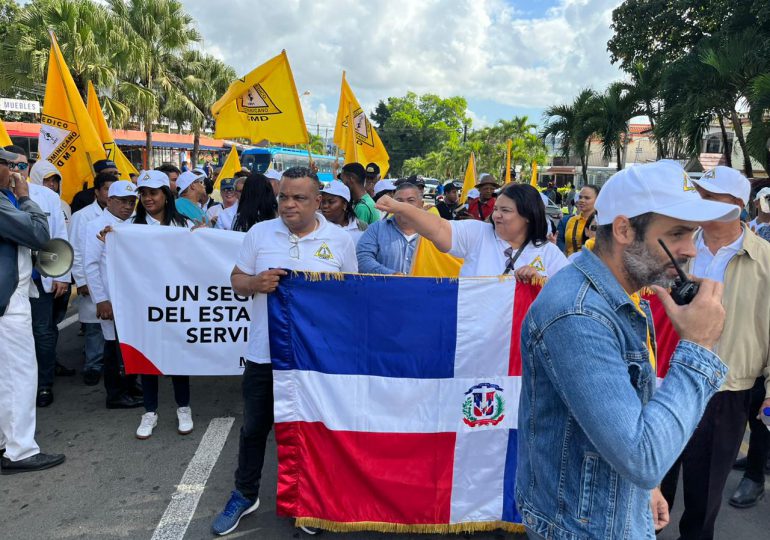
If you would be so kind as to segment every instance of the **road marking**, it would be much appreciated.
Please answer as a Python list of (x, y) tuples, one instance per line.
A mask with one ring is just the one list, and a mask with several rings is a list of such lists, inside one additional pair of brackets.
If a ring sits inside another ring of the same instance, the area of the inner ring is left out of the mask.
[(171, 500), (152, 536), (152, 540), (182, 540), (194, 514), (208, 478), (223, 448), (234, 421), (233, 417), (212, 419), (206, 431), (175, 492), (172, 496)]
[(78, 315), (76, 314), (65, 319), (57, 325), (58, 330), (61, 331), (63, 330), (74, 323), (78, 320)]

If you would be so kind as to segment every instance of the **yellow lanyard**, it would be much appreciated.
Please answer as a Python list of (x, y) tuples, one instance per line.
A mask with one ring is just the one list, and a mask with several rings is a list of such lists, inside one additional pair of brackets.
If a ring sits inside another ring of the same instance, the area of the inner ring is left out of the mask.
[(651, 336), (644, 311), (641, 308), (641, 297), (638, 293), (634, 293), (629, 295), (637, 310), (645, 319), (645, 325), (647, 333), (647, 347), (649, 355), (649, 360), (651, 364), (654, 372), (656, 370), (656, 361), (654, 348), (652, 347)]

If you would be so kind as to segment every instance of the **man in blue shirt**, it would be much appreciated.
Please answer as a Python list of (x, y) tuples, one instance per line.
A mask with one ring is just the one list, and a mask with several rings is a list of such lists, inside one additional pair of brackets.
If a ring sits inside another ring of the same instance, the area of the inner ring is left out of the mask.
[[(373, 274), (408, 274), (411, 268), (414, 252), (419, 236), (413, 228), (401, 218), (392, 216), (386, 219), (375, 222), (368, 227), (359, 240), (356, 248), (359, 268), (359, 272)], [(410, 183), (403, 183), (397, 187), (393, 197), (397, 201), (406, 203), (421, 209), (423, 208), (422, 196), (418, 187)]]
[[(655, 539), (655, 531), (668, 523), (668, 507), (657, 487), (682, 450), (695, 429), (710, 398), (720, 389), (728, 369), (712, 350), (722, 333), (725, 311), (721, 304), (722, 284), (704, 279), (690, 305), (677, 305), (667, 291), (677, 273), (657, 241), (663, 239), (680, 265), (695, 255), (693, 236), (699, 222), (737, 219), (739, 207), (700, 199), (685, 188), (686, 174), (676, 162), (664, 161), (623, 170), (610, 179), (596, 201), (598, 227), (594, 251), (583, 250), (573, 263), (548, 281), (527, 314), (521, 332), (522, 386), (518, 423), (516, 502), (530, 538), (616, 538)], [(652, 287), (681, 339), (672, 356), (665, 380), (657, 391), (655, 337), (649, 305), (637, 295), (643, 287)]]

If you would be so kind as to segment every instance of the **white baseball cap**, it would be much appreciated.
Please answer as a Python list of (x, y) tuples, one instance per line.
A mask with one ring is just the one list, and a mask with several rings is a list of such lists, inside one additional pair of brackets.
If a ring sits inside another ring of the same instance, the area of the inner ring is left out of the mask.
[(282, 176), (282, 174), (276, 170), (272, 168), (267, 169), (264, 174), (268, 179), (281, 180)]
[(721, 221), (731, 221), (739, 218), (740, 208), (734, 205), (701, 199), (693, 188), (689, 186), (689, 176), (679, 164), (670, 160), (662, 160), (657, 162), (640, 165), (621, 170), (612, 176), (602, 188), (596, 200), (597, 221), (598, 225), (609, 225), (619, 216), (634, 217), (650, 212), (691, 222)]
[(480, 197), (480, 193), (478, 189), (476, 188), (471, 188), (468, 193), (467, 198), (471, 198), (475, 199)]
[(333, 180), (326, 185), (320, 192), (341, 197), (350, 203), (350, 191), (348, 187), (342, 182), (337, 180)]
[(202, 181), (203, 177), (197, 174), (193, 171), (185, 171), (178, 177), (176, 183), (179, 193), (183, 192), (191, 185), (196, 181)]
[(108, 197), (137, 197), (137, 189), (132, 182), (123, 180), (119, 180), (121, 181), (116, 181), (111, 184), (108, 191)]
[(738, 171), (730, 167), (722, 166), (718, 166), (709, 170), (701, 177), (697, 179), (693, 179), (692, 182), (708, 192), (720, 194), (728, 194), (740, 199), (743, 201), (744, 205), (748, 204), (750, 196), (751, 185), (748, 179)]
[(148, 171), (141, 171), (137, 180), (137, 188), (147, 187), (148, 188), (159, 188), (163, 186), (170, 187), (169, 177), (161, 171), (150, 170)]
[(765, 187), (761, 189), (760, 189), (755, 196), (754, 200), (760, 200), (766, 197), (770, 196), (770, 187)]
[(396, 187), (393, 181), (388, 179), (382, 179), (375, 183), (373, 190), (375, 196), (382, 192), (389, 191), (395, 191)]
[(197, 176), (205, 178), (207, 178), (207, 175), (204, 169), (199, 167), (195, 167), (191, 172)]

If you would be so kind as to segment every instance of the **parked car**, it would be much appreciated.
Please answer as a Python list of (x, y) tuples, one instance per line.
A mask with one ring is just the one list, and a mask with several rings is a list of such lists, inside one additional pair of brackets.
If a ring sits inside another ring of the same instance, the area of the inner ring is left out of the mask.
[(436, 195), (437, 189), (440, 184), (439, 180), (431, 178), (422, 178), (425, 183), (424, 198), (436, 199)]

